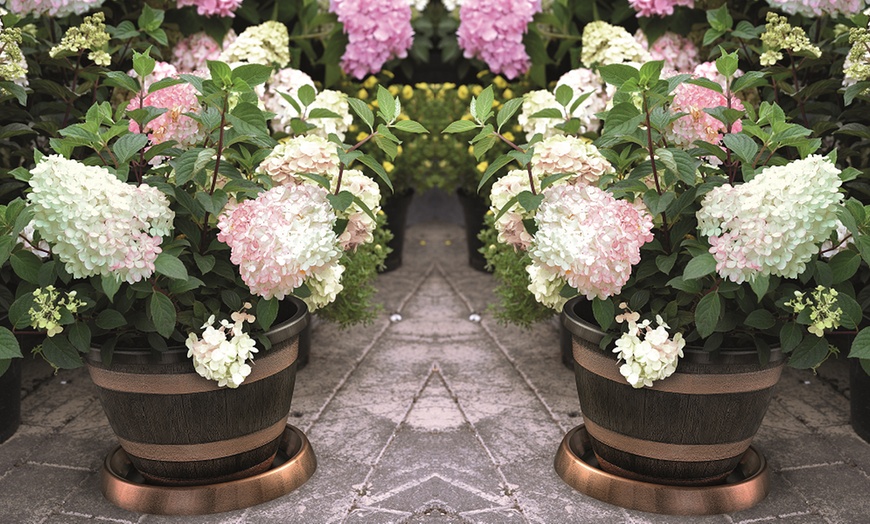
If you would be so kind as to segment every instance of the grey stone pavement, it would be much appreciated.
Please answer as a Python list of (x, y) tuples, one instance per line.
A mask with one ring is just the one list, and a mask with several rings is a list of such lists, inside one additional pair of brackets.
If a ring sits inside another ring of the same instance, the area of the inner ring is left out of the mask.
[[(85, 370), (63, 371), (54, 376), (36, 361), (25, 368), (22, 426), (14, 437), (0, 446), (0, 524), (113, 522), (122, 523), (521, 523), (618, 523), (745, 523), (778, 521), (792, 523), (870, 523), (870, 445), (854, 435), (849, 424), (846, 371), (842, 361), (826, 365), (820, 376), (789, 370), (783, 376), (755, 445), (766, 455), (772, 469), (771, 494), (755, 508), (730, 515), (682, 518), (628, 511), (590, 498), (566, 486), (554, 472), (553, 457), (564, 434), (582, 421), (572, 373), (560, 363), (556, 323), (543, 323), (528, 331), (497, 324), (484, 310), (492, 298), (492, 278), (467, 266), (463, 229), (453, 223), (426, 222), (410, 226), (402, 268), (379, 277), (379, 297), (386, 311), (372, 326), (342, 331), (324, 322), (314, 328), (311, 363), (298, 374), (289, 422), (306, 432), (318, 457), (318, 471), (305, 485), (284, 497), (244, 510), (200, 517), (167, 517), (136, 514), (114, 507), (99, 494), (99, 469), (106, 454), (117, 446)], [(468, 320), (473, 311), (483, 315), (480, 323)], [(391, 322), (391, 313), (400, 313), (402, 321)]]

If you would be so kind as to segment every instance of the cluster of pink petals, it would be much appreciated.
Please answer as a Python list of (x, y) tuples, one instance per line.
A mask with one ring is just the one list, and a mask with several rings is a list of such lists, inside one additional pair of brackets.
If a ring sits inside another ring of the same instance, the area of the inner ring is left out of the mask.
[(818, 17), (824, 15), (845, 15), (850, 16), (858, 13), (864, 6), (864, 0), (767, 0), (769, 5), (790, 14), (800, 14), (810, 17)]
[[(188, 147), (197, 144), (203, 136), (200, 125), (193, 119), (184, 114), (200, 112), (201, 107), (197, 97), (197, 91), (191, 84), (183, 83), (164, 88), (153, 92), (145, 96), (142, 102), (143, 106), (163, 108), (168, 110), (145, 125), (144, 131), (140, 131), (139, 125), (132, 120), (128, 129), (135, 133), (144, 132), (148, 134), (149, 142), (154, 145), (171, 140), (176, 141), (179, 145)], [(140, 101), (138, 95), (129, 102), (127, 110), (134, 110), (140, 108)]]
[(699, 52), (697, 46), (689, 39), (673, 32), (667, 32), (656, 39), (653, 43), (649, 44), (646, 36), (642, 30), (638, 30), (635, 35), (635, 39), (648, 50), (653, 60), (663, 60), (666, 68), (679, 73), (691, 73), (699, 63)]
[(637, 13), (636, 17), (645, 17), (658, 16), (660, 17), (672, 15), (674, 11), (674, 7), (681, 6), (694, 7), (694, 0), (629, 0), (629, 4)]
[(177, 0), (177, 5), (179, 8), (189, 6), (196, 6), (198, 14), (205, 16), (234, 17), (234, 13), (242, 3), (243, 0)]
[(463, 49), (465, 58), (478, 58), (484, 61), (492, 73), (505, 75), (508, 79), (513, 79), (527, 71), (530, 66), (530, 59), (523, 44), (523, 36), (535, 14), (541, 10), (541, 0), (465, 0), (460, 7), (460, 23), (457, 33), (459, 46)]
[(20, 16), (35, 15), (48, 15), (54, 17), (64, 17), (73, 14), (82, 14), (101, 6), (104, 0), (8, 0), (5, 6), (10, 12)]
[(302, 135), (291, 139), (277, 145), (258, 167), (258, 171), (268, 175), (276, 185), (295, 185), (311, 180), (299, 175), (303, 174), (314, 174), (332, 178), (338, 174), (340, 162), (335, 144), (315, 135)]
[[(178, 41), (174, 47), (172, 53), (172, 64), (181, 72), (189, 73), (200, 69), (206, 66), (206, 61), (211, 60), (218, 60), (221, 53), (221, 45), (204, 32), (198, 32), (190, 35)], [(226, 39), (234, 39), (235, 34), (231, 30)]]
[(348, 43), (341, 64), (343, 71), (360, 80), (367, 75), (379, 73), (384, 63), (392, 58), (405, 58), (413, 42), (414, 31), (411, 25), (411, 7), (406, 0), (330, 0), (330, 11), (336, 14), (348, 37)]
[(577, 137), (557, 135), (548, 138), (535, 145), (532, 161), (534, 175), (540, 177), (548, 175), (569, 174), (575, 175), (567, 179), (570, 183), (582, 185), (596, 184), (602, 175), (613, 172), (613, 168), (609, 161), (603, 156), (593, 144), (585, 142)]
[(255, 199), (243, 201), (231, 210), (220, 215), (218, 219), (218, 240), (227, 244), (231, 249), (230, 260), (238, 266), (241, 277), (253, 293), (265, 297), (282, 299), (299, 287), (316, 272), (338, 263), (341, 253), (334, 230), (335, 216), (324, 189), (311, 185), (276, 186)]
[(640, 262), (640, 247), (653, 239), (652, 218), (648, 211), (623, 200), (618, 200), (608, 193), (596, 187), (565, 184), (550, 187), (544, 190), (544, 199), (534, 219), (538, 227), (533, 244), (529, 252), (533, 262), (556, 272), (588, 299), (608, 297), (619, 293), (631, 274), (632, 265)]
[[(674, 114), (682, 112), (687, 114), (674, 122), (670, 131), (670, 138), (676, 145), (685, 147), (692, 145), (694, 141), (699, 140), (714, 144), (719, 144), (727, 130), (725, 124), (703, 110), (727, 106), (727, 100), (725, 95), (708, 88), (692, 84), (684, 83), (677, 87), (671, 109)], [(731, 107), (738, 110), (742, 110), (743, 106), (740, 100), (732, 96), (731, 101)], [(731, 132), (736, 133), (741, 131), (742, 125), (739, 120), (731, 126)]]

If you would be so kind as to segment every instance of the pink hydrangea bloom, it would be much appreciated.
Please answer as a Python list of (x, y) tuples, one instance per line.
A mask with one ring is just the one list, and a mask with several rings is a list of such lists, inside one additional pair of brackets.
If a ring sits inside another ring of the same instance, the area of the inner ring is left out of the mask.
[(618, 200), (608, 193), (596, 187), (565, 184), (550, 187), (544, 190), (544, 200), (534, 218), (538, 229), (529, 252), (533, 262), (556, 272), (589, 300), (595, 297), (604, 298), (619, 293), (631, 274), (632, 265), (640, 262), (640, 247), (653, 239), (652, 218), (648, 211), (623, 200)]
[[(724, 89), (726, 86), (726, 78), (719, 72), (714, 62), (708, 61), (697, 64), (691, 72), (691, 73), (697, 77), (705, 78), (720, 84)], [(743, 71), (739, 69), (734, 73), (734, 79), (743, 75)]]
[(543, 177), (547, 175), (568, 174), (574, 175), (564, 179), (571, 183), (581, 185), (596, 184), (602, 175), (614, 171), (612, 165), (598, 150), (593, 144), (585, 142), (577, 137), (556, 135), (548, 138), (534, 145), (534, 153), (532, 158), (533, 174), (539, 177)]
[(829, 238), (838, 224), (837, 213), (843, 197), (839, 190), (841, 183), (838, 169), (825, 157), (812, 155), (804, 159), (794, 161), (784, 166), (770, 166), (765, 168), (749, 182), (735, 186), (727, 184), (716, 188), (705, 195), (701, 208), (696, 214), (700, 232), (708, 237), (719, 275), (738, 283), (753, 280), (758, 273), (794, 278), (804, 272), (807, 263), (819, 252), (819, 244)]
[(218, 240), (227, 244), (231, 249), (230, 260), (239, 267), (241, 277), (253, 293), (264, 297), (281, 299), (290, 294), (321, 269), (338, 264), (342, 252), (333, 229), (336, 217), (322, 187), (307, 185), (278, 186), (259, 195), (256, 199), (243, 201), (230, 211), (222, 213), (218, 219)]
[(460, 7), (460, 25), (457, 32), (459, 46), (463, 49), (465, 58), (478, 58), (484, 61), (492, 73), (505, 75), (509, 79), (513, 79), (527, 71), (530, 66), (530, 59), (523, 44), (523, 37), (535, 13), (541, 10), (541, 0), (465, 0)]
[(666, 16), (673, 15), (674, 7), (679, 6), (683, 6), (694, 7), (694, 0), (629, 0), (629, 4), (637, 13), (636, 17)]
[(38, 16), (43, 15), (48, 15), (52, 17), (64, 17), (74, 14), (83, 14), (101, 6), (104, 0), (8, 0), (5, 6), (10, 12), (21, 16), (34, 15)]
[(198, 14), (205, 16), (234, 17), (234, 12), (241, 5), (243, 0), (177, 0), (177, 5), (179, 8), (189, 6), (196, 6)]
[[(143, 106), (148, 106), (168, 109), (163, 114), (146, 124), (144, 131), (140, 131), (139, 125), (132, 120), (129, 127), (131, 132), (137, 133), (142, 132), (147, 133), (151, 144), (154, 145), (174, 139), (180, 146), (193, 146), (203, 138), (203, 133), (197, 121), (183, 114), (198, 112), (200, 108), (196, 90), (192, 85), (184, 83), (164, 88), (146, 95), (143, 101)], [(127, 109), (132, 110), (138, 109), (140, 102), (138, 96), (129, 101)]]
[(818, 17), (826, 14), (834, 16), (841, 15), (845, 15), (850, 16), (856, 14), (864, 7), (864, 0), (767, 0), (769, 5), (790, 14), (800, 14), (810, 17)]
[[(190, 73), (198, 70), (206, 66), (206, 60), (218, 60), (221, 53), (221, 45), (204, 32), (198, 32), (178, 41), (173, 49), (171, 63), (181, 72)], [(224, 39), (224, 47), (235, 39), (235, 33), (231, 30)]]
[[(715, 144), (719, 143), (727, 130), (725, 124), (703, 110), (708, 109), (727, 106), (727, 100), (724, 95), (708, 88), (692, 84), (684, 83), (677, 87), (671, 107), (671, 111), (675, 113), (688, 113), (674, 122), (668, 136), (676, 145), (685, 147), (691, 145), (696, 139)], [(738, 110), (742, 110), (743, 106), (740, 100), (732, 96), (731, 101), (731, 107)], [(742, 125), (739, 120), (731, 126), (731, 132), (736, 133), (741, 131)]]
[(635, 39), (649, 51), (653, 60), (663, 60), (666, 68), (679, 73), (691, 73), (699, 63), (699, 52), (696, 45), (690, 40), (676, 33), (666, 32), (658, 38), (650, 45), (643, 31), (639, 29), (635, 35)]
[(340, 162), (337, 151), (336, 145), (319, 136), (313, 135), (304, 135), (295, 137), (277, 145), (258, 167), (258, 171), (268, 175), (276, 185), (297, 185), (309, 180), (300, 174), (317, 174), (331, 179), (337, 176)]
[(335, 13), (342, 24), (348, 37), (348, 43), (341, 64), (343, 71), (360, 80), (368, 74), (377, 74), (385, 62), (393, 58), (405, 58), (413, 42), (414, 31), (411, 25), (411, 8), (407, 1), (401, 0), (330, 0), (330, 11)]

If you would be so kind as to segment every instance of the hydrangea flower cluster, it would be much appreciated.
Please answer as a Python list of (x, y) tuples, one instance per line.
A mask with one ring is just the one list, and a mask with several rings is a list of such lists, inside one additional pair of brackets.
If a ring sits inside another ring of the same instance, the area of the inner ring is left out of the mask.
[(561, 311), (568, 299), (561, 296), (561, 291), (568, 281), (558, 271), (534, 261), (526, 267), (530, 282), (528, 289), (535, 297), (538, 302), (545, 306), (557, 311)]
[[(523, 223), (523, 219), (528, 218), (524, 215), (524, 211), (519, 205), (515, 203), (495, 221), (495, 227), (498, 232), (498, 240), (519, 249), (527, 250), (531, 244), (533, 238), (527, 231)], [(529, 177), (526, 170), (512, 170), (494, 182), (490, 193), (491, 209), (494, 214), (498, 215), (511, 199), (517, 196), (520, 192), (529, 189)], [(540, 181), (538, 177), (533, 177), (536, 191), (540, 190)]]
[[(600, 125), (600, 121), (596, 114), (605, 110), (609, 101), (615, 92), (615, 87), (606, 85), (598, 73), (588, 68), (581, 67), (567, 72), (560, 77), (556, 86), (565, 85), (572, 88), (574, 95), (571, 101), (566, 107), (570, 109), (578, 98), (583, 95), (591, 92), (592, 94), (582, 102), (571, 113), (571, 118), (579, 119), (581, 123), (579, 132), (584, 133), (597, 131)], [(553, 120), (551, 119), (533, 119), (537, 120)], [(560, 107), (557, 103), (555, 107)]]
[(423, 12), (429, 4), (429, 0), (406, 0), (409, 5), (418, 12)]
[(585, 25), (581, 39), (582, 46), (581, 55), (581, 62), (587, 67), (592, 67), (617, 63), (643, 63), (651, 60), (651, 56), (644, 46), (637, 42), (626, 29), (620, 26), (615, 26), (603, 21), (594, 21)]
[(767, 13), (765, 31), (760, 37), (764, 46), (764, 50), (759, 59), (761, 65), (770, 66), (783, 59), (782, 49), (793, 53), (806, 52), (817, 58), (821, 57), (821, 50), (811, 43), (804, 30), (800, 27), (794, 27), (789, 24), (787, 18), (771, 11)]
[(640, 317), (638, 313), (629, 311), (626, 303), (621, 303), (620, 308), (627, 311), (615, 317), (618, 323), (626, 322), (629, 330), (617, 340), (613, 352), (618, 354), (618, 359), (624, 362), (620, 367), (620, 372), (634, 388), (651, 387), (654, 381), (666, 378), (676, 371), (679, 357), (684, 356), (683, 349), (686, 343), (681, 333), (674, 334), (672, 338), (668, 332), (669, 327), (660, 316), (656, 315), (657, 328), (652, 329), (649, 319), (638, 322)]
[(556, 99), (554, 94), (547, 90), (534, 90), (523, 95), (523, 101), (520, 113), (517, 122), (522, 128), (525, 134), (529, 137), (540, 134), (545, 138), (563, 133), (554, 127), (559, 123), (558, 119), (532, 117), (530, 116), (542, 110), (550, 108), (557, 109), (561, 108)]
[(243, 0), (177, 0), (177, 7), (180, 8), (190, 6), (196, 6), (198, 14), (202, 16), (233, 17), (236, 10), (241, 5)]
[[(190, 84), (184, 83), (167, 87), (147, 94), (142, 101), (142, 105), (152, 107), (168, 109), (168, 110), (146, 124), (144, 130), (140, 130), (140, 126), (136, 122), (131, 120), (129, 127), (130, 131), (136, 133), (144, 132), (148, 134), (149, 142), (154, 145), (171, 140), (177, 141), (180, 146), (187, 147), (194, 146), (204, 138), (204, 132), (198, 122), (184, 113), (198, 113), (201, 108), (196, 89)], [(128, 104), (127, 110), (134, 110), (139, 108), (140, 101), (138, 97), (134, 97)]]
[[(173, 48), (171, 63), (176, 67), (178, 71), (188, 73), (196, 71), (206, 66), (207, 60), (219, 60), (221, 52), (221, 45), (204, 32), (199, 32), (190, 35), (178, 41)], [(224, 39), (224, 47), (227, 47), (235, 38), (235, 33), (231, 30)]]
[(298, 175), (303, 174), (318, 174), (333, 179), (338, 175), (340, 163), (336, 147), (325, 139), (316, 135), (306, 135), (292, 138), (279, 143), (261, 163), (258, 168), (258, 172), (268, 175), (276, 185), (297, 185), (309, 180)]
[(842, 15), (850, 16), (859, 12), (864, 5), (864, 0), (767, 0), (768, 4), (772, 7), (780, 9), (785, 12), (791, 14), (800, 14), (807, 17), (819, 17), (825, 15), (837, 16)]
[(304, 85), (314, 86), (313, 79), (307, 74), (300, 70), (287, 67), (275, 72), (264, 86), (258, 86), (258, 94), (265, 110), (276, 114), (271, 120), (271, 126), (274, 132), (284, 132), (288, 134), (292, 133), (291, 124), (292, 119), (299, 118), (300, 114), (280, 93), (288, 95), (294, 99), (300, 108), (303, 107), (298, 98), (298, 89)]
[(674, 7), (681, 6), (694, 7), (694, 0), (629, 0), (629, 5), (637, 12), (636, 17), (645, 17), (658, 16), (660, 17), (672, 15), (674, 11)]
[(52, 245), (52, 250), (73, 277), (83, 278), (95, 275), (111, 275), (132, 284), (150, 276), (155, 271), (154, 262), (161, 250), (162, 237), (171, 234), (174, 212), (170, 209), (168, 200), (158, 189), (146, 185), (136, 186), (124, 183), (104, 168), (85, 165), (58, 155), (45, 157), (31, 172), (29, 202), (34, 211), (33, 224), (43, 238)]
[(11, 12), (22, 17), (30, 15), (38, 16), (47, 15), (53, 17), (62, 18), (74, 14), (82, 14), (92, 10), (101, 6), (104, 0), (6, 0), (5, 7)]
[(785, 303), (785, 306), (790, 307), (795, 313), (799, 314), (809, 306), (809, 318), (811, 322), (807, 330), (818, 337), (824, 337), (824, 329), (833, 329), (839, 327), (842, 310), (837, 304), (838, 290), (820, 285), (809, 295), (795, 290), (793, 299)]
[[(0, 20), (0, 81), (7, 81), (12, 82), (23, 87), (28, 85), (27, 76), (28, 68), (27, 63), (19, 46), (22, 40), (22, 33), (20, 28), (4, 28)], [(0, 87), (0, 94), (6, 93), (4, 89)]]
[(65, 293), (64, 297), (60, 299), (60, 294), (52, 284), (43, 288), (38, 288), (33, 291), (33, 304), (28, 313), (31, 319), (31, 326), (38, 330), (46, 330), (46, 337), (52, 337), (62, 332), (63, 328), (60, 323), (64, 310), (70, 314), (75, 314), (79, 308), (85, 306), (84, 302), (76, 298), (77, 293), (75, 290)]
[(549, 187), (543, 191), (544, 199), (534, 219), (538, 229), (529, 252), (533, 261), (558, 273), (574, 288), (591, 300), (595, 297), (605, 298), (619, 292), (630, 276), (632, 265), (640, 262), (640, 247), (653, 239), (652, 218), (647, 210), (638, 208), (626, 201), (616, 199), (608, 193), (596, 187), (565, 184)]
[[(687, 83), (682, 83), (676, 88), (671, 106), (672, 113), (678, 113), (682, 112), (687, 114), (676, 120), (668, 131), (669, 138), (674, 144), (685, 147), (691, 146), (695, 140), (700, 140), (715, 144), (720, 143), (727, 129), (725, 124), (703, 110), (727, 106), (728, 100), (725, 95), (705, 87)], [(742, 102), (732, 95), (731, 100), (731, 107), (742, 111), (743, 107)], [(737, 133), (741, 131), (742, 125), (739, 120), (731, 126), (731, 132)]]
[(289, 34), (286, 26), (279, 22), (271, 20), (258, 25), (246, 28), (234, 41), (224, 48), (219, 60), (232, 64), (240, 63), (253, 63), (284, 68), (290, 63)]
[[(373, 241), (373, 232), (377, 225), (374, 219), (367, 214), (355, 201), (349, 208), (339, 214), (339, 218), (349, 220), (345, 230), (338, 238), (341, 247), (345, 250), (355, 250), (358, 246)], [(352, 169), (343, 171), (342, 176), (341, 190), (347, 190), (360, 199), (374, 215), (380, 210), (380, 202), (381, 196), (378, 184), (359, 170)]]
[(253, 359), (253, 354), (258, 352), (255, 342), (243, 329), (245, 322), (252, 323), (257, 319), (245, 311), (252, 305), (246, 302), (242, 310), (231, 314), (232, 322), (222, 319), (218, 328), (214, 326), (215, 316), (211, 315), (208, 320), (202, 327), (203, 331), (201, 340), (195, 333), (190, 333), (185, 343), (188, 350), (187, 358), (192, 358), (196, 372), (206, 379), (217, 381), (219, 387), (237, 388), (252, 371), (251, 366), (246, 362)]
[(384, 63), (392, 58), (405, 58), (413, 42), (414, 31), (411, 25), (411, 8), (407, 0), (370, 0), (363, 2), (355, 0), (331, 0), (330, 11), (335, 13), (342, 24), (348, 37), (348, 43), (340, 65), (344, 72), (360, 80), (367, 74), (379, 73)]
[(238, 266), (242, 278), (253, 293), (269, 299), (275, 297), (282, 299), (318, 273), (338, 264), (342, 253), (333, 227), (336, 219), (322, 187), (306, 184), (294, 185), (280, 185), (259, 195), (256, 199), (244, 201), (218, 216), (219, 233), (217, 239), (231, 247), (230, 260)]
[(460, 7), (460, 25), (457, 31), (458, 42), (466, 58), (478, 58), (484, 61), (494, 74), (503, 74), (509, 79), (513, 79), (527, 71), (531, 64), (523, 42), (523, 36), (535, 14), (541, 10), (541, 0), (465, 0)]
[(49, 55), (53, 58), (64, 52), (75, 53), (85, 50), (89, 50), (88, 58), (98, 65), (109, 66), (111, 62), (111, 57), (105, 50), (110, 39), (110, 35), (106, 30), (104, 12), (98, 12), (93, 15), (85, 17), (81, 25), (69, 28), (62, 38), (61, 42), (50, 50)]
[(850, 28), (849, 43), (852, 45), (843, 65), (844, 73), (844, 78), (843, 82), (844, 86), (848, 86), (860, 81), (867, 80), (870, 76), (870, 50), (867, 49), (870, 44), (870, 30), (867, 28)]
[(331, 90), (324, 90), (317, 93), (314, 101), (309, 107), (309, 111), (318, 108), (325, 109), (337, 114), (341, 117), (339, 118), (327, 118), (309, 119), (308, 123), (315, 125), (315, 129), (308, 132), (326, 138), (331, 134), (335, 134), (343, 141), (346, 133), (353, 121), (353, 117), (351, 113), (347, 95), (339, 91)]
[(710, 251), (716, 258), (718, 275), (738, 283), (753, 281), (757, 274), (782, 276), (786, 278), (795, 278), (805, 271), (806, 264), (819, 250), (819, 244), (830, 236), (837, 224), (837, 210), (841, 201), (839, 170), (827, 159), (818, 155), (812, 155), (804, 159), (794, 161), (784, 166), (768, 166), (750, 181), (737, 186), (726, 184), (710, 191), (704, 198), (701, 209), (696, 213), (700, 232), (709, 237)]
[(577, 137), (556, 135), (535, 144), (532, 160), (532, 171), (535, 176), (542, 177), (546, 175), (565, 174), (574, 174), (566, 180), (570, 183), (582, 185), (595, 184), (603, 174), (614, 172), (612, 165), (599, 151), (594, 145)]
[(665, 68), (680, 73), (692, 72), (699, 63), (699, 50), (693, 41), (676, 33), (667, 32), (657, 38), (653, 43), (649, 44), (646, 36), (640, 28), (635, 34), (635, 39), (648, 50), (653, 60), (663, 60)]

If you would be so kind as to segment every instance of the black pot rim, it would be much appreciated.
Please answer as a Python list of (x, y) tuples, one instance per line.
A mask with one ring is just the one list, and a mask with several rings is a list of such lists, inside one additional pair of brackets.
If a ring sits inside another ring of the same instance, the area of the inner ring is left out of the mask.
[[(586, 297), (580, 296), (571, 299), (564, 305), (561, 317), (563, 325), (573, 335), (597, 346), (605, 336), (604, 332), (600, 330), (598, 326), (582, 318), (575, 310), (578, 303), (587, 301)], [(696, 346), (686, 346), (683, 350), (685, 356), (695, 363), (703, 363), (721, 361), (721, 358), (715, 358), (714, 355), (727, 355), (725, 360), (741, 360), (750, 357), (757, 360), (758, 351), (754, 348), (750, 349), (744, 348), (720, 348), (716, 351), (712, 352)], [(779, 347), (771, 347), (769, 362), (774, 363), (786, 359)]]
[[(166, 351), (156, 352), (146, 348), (116, 348), (113, 352), (113, 362), (128, 364), (150, 363), (159, 364), (170, 364), (188, 360), (187, 354), (188, 350), (185, 346), (171, 346)], [(287, 301), (296, 305), (296, 311), (289, 319), (271, 328), (266, 335), (273, 344), (290, 338), (300, 333), (309, 323), (309, 314), (307, 304), (296, 296), (287, 296), (281, 301)], [(97, 363), (102, 363), (101, 352), (100, 348), (92, 346), (87, 356), (88, 360)]]

